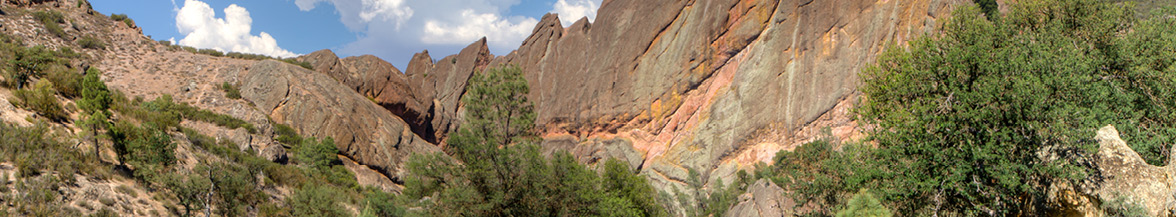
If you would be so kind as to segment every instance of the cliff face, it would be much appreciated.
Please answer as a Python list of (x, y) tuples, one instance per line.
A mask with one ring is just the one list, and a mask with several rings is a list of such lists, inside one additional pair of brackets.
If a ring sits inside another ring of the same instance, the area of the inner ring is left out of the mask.
[[(814, 121), (844, 99), (851, 101), (858, 82), (857, 73), (890, 43), (899, 43), (935, 30), (937, 19), (948, 15), (954, 6), (971, 1), (935, 0), (911, 1), (869, 1), (847, 0), (821, 1), (617, 1), (604, 2), (593, 25), (582, 20), (566, 29), (561, 29), (555, 16), (546, 16), (519, 50), (496, 61), (521, 65), (532, 85), (531, 99), (536, 103), (539, 124), (552, 136), (565, 133), (584, 138), (618, 138), (630, 141), (644, 157), (642, 170), (650, 175), (656, 186), (667, 189), (687, 179), (688, 169), (698, 170), (706, 181), (722, 177), (727, 181), (736, 170), (754, 162), (732, 161), (756, 143), (748, 141), (753, 133), (768, 128), (785, 132), (795, 131)], [(785, 133), (779, 140), (796, 139)]]
[[(583, 19), (564, 29), (555, 14), (545, 15), (517, 51), (496, 58), (488, 54), (482, 39), (456, 55), (434, 60), (425, 51), (414, 56), (402, 78), (397, 75), (385, 76), (386, 70), (362, 70), (358, 61), (342, 59), (319, 52), (301, 58), (315, 63), (319, 71), (331, 75), (407, 120), (417, 134), (433, 143), (444, 143), (445, 133), (460, 124), (460, 98), (469, 75), (492, 65), (515, 64), (522, 68), (531, 86), (530, 100), (535, 103), (547, 150), (570, 150), (586, 162), (608, 157), (624, 158), (650, 175), (656, 185), (667, 189), (687, 179), (688, 170), (698, 170), (707, 181), (728, 180), (739, 169), (770, 158), (777, 151), (815, 136), (814, 128), (834, 126), (850, 135), (856, 126), (844, 111), (856, 101), (857, 73), (888, 45), (897, 44), (934, 31), (940, 18), (948, 15), (954, 6), (971, 2), (964, 0), (873, 1), (854, 0), (731, 0), (697, 1), (666, 0), (656, 1), (614, 0), (603, 2), (595, 24)], [(832, 125), (813, 123), (821, 117)], [(390, 87), (409, 87), (411, 93)]]

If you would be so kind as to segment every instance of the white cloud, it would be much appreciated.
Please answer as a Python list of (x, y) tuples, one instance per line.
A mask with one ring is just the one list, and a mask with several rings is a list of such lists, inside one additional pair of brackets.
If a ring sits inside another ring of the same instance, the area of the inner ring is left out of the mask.
[(403, 68), (402, 62), (411, 59), (412, 53), (427, 49), (434, 55), (447, 55), (457, 51), (481, 38), (486, 36), (490, 49), (498, 55), (515, 49), (531, 32), (538, 21), (535, 17), (513, 16), (509, 15), (511, 6), (519, 4), (522, 0), (294, 0), (294, 4), (304, 11), (317, 9), (320, 3), (332, 4), (341, 22), (350, 30), (358, 34), (357, 40), (335, 50), (340, 54), (347, 55), (376, 54)]
[(198, 0), (186, 0), (176, 15), (176, 23), (178, 31), (184, 36), (177, 44), (202, 48), (210, 48), (225, 51), (261, 54), (282, 57), (292, 57), (297, 55), (278, 46), (276, 40), (266, 32), (262, 32), (255, 36), (251, 34), (252, 19), (247, 9), (233, 4), (224, 9), (225, 18), (216, 18), (214, 10), (207, 4)]
[(587, 17), (589, 21), (595, 21), (596, 13), (600, 6), (602, 0), (558, 0), (553, 6), (552, 13), (557, 13), (563, 26), (569, 26), (583, 17)]
[(347, 27), (353, 31), (362, 31), (367, 24), (374, 22), (388, 22), (392, 24), (398, 29), (415, 14), (413, 8), (406, 5), (404, 0), (295, 0), (295, 4), (303, 11), (309, 11), (315, 9), (319, 2), (326, 2), (334, 5), (337, 11), (341, 16), (341, 20)]
[(421, 41), (430, 44), (439, 44), (468, 43), (479, 39), (482, 37), (487, 37), (489, 43), (499, 46), (506, 46), (520, 42), (527, 37), (538, 22), (536, 19), (527, 17), (516, 17), (510, 20), (504, 19), (493, 13), (477, 13), (470, 9), (460, 12), (460, 23), (447, 23), (436, 20), (430, 20), (425, 22)]

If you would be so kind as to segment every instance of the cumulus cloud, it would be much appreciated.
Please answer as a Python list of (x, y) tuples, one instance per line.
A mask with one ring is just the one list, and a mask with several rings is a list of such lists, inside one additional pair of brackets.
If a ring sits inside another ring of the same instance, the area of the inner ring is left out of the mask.
[(235, 4), (229, 6), (223, 10), (225, 18), (216, 18), (214, 10), (206, 3), (196, 0), (186, 0), (183, 7), (179, 9), (175, 18), (178, 31), (184, 36), (177, 44), (201, 48), (209, 48), (224, 51), (261, 54), (282, 57), (292, 57), (297, 55), (278, 46), (276, 40), (266, 32), (262, 32), (257, 35), (251, 35), (252, 19), (248, 10)]
[(603, 0), (558, 0), (553, 6), (552, 13), (557, 13), (563, 26), (569, 26), (583, 17), (587, 17), (589, 21), (594, 21), (597, 12)]
[(490, 13), (477, 13), (472, 10), (468, 9), (460, 12), (460, 19), (463, 22), (453, 23), (447, 23), (436, 20), (430, 20), (425, 22), (424, 33), (421, 37), (421, 41), (425, 43), (434, 44), (466, 43), (480, 39), (482, 37), (487, 37), (489, 42), (498, 46), (508, 46), (529, 36), (530, 32), (538, 22), (536, 19), (527, 17), (516, 17), (510, 20), (502, 18), (496, 14)]
[(392, 23), (397, 30), (414, 15), (414, 9), (405, 4), (404, 0), (295, 0), (295, 4), (303, 11), (309, 11), (315, 9), (319, 2), (326, 2), (334, 5), (341, 16), (341, 20), (345, 26), (353, 31), (361, 31), (370, 23), (375, 22), (383, 24)]
[(509, 15), (511, 6), (519, 4), (522, 0), (330, 0), (294, 0), (294, 4), (301, 10), (306, 11), (314, 10), (323, 4), (332, 4), (342, 23), (350, 30), (357, 33), (357, 40), (341, 47), (335, 51), (343, 55), (375, 54), (403, 68), (403, 62), (411, 58), (412, 53), (427, 49), (435, 55), (446, 55), (454, 53), (469, 44), (485, 36), (491, 50), (499, 54), (513, 50), (529, 35), (538, 21), (535, 17), (513, 16)]

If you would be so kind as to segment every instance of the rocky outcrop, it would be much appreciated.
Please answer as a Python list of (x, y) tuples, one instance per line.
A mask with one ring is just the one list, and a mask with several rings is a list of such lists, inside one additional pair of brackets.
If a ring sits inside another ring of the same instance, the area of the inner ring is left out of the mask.
[(241, 76), (241, 88), (243, 98), (255, 104), (258, 109), (266, 112), (276, 122), (290, 125), (305, 136), (324, 138), (329, 137), (333, 138), (340, 151), (359, 163), (373, 168), (393, 178), (398, 177), (404, 164), (412, 153), (426, 153), (440, 151), (437, 147), (420, 138), (410, 130), (405, 122), (359, 95), (354, 93), (347, 87), (324, 74), (312, 72), (293, 65), (269, 60), (259, 62), (250, 67), (250, 71)]
[[(621, 137), (630, 140), (637, 151), (644, 154), (643, 172), (651, 177), (655, 186), (666, 189), (687, 179), (688, 167), (699, 171), (706, 180), (729, 179), (738, 169), (750, 166), (727, 160), (740, 157), (740, 151), (758, 145), (747, 140), (755, 132), (772, 126), (783, 132), (791, 132), (813, 121), (853, 94), (858, 84), (857, 73), (888, 45), (931, 32), (937, 25), (936, 19), (946, 16), (955, 5), (971, 2), (962, 0), (876, 1), (848, 0), (818, 1), (796, 0), (637, 1), (614, 0), (602, 4), (595, 24), (582, 20), (566, 28), (560, 26), (555, 15), (545, 16), (518, 50), (496, 61), (521, 65), (531, 85), (531, 100), (536, 103), (537, 119), (547, 135), (571, 134), (584, 139)], [(780, 137), (781, 141), (804, 140)]]
[(389, 63), (374, 56), (368, 55), (340, 59), (330, 50), (322, 50), (300, 57), (299, 60), (308, 62), (319, 72), (328, 75), (357, 92), (367, 97), (407, 122), (414, 133), (431, 143), (440, 143), (449, 131), (455, 130), (460, 120), (458, 113), (460, 100), (468, 80), (477, 71), (484, 69), (493, 58), (484, 38), (464, 48), (459, 54), (446, 57), (436, 62), (429, 55), (427, 51), (416, 54), (409, 63), (407, 72), (402, 72)]
[(786, 192), (768, 179), (760, 179), (750, 186), (745, 194), (738, 196), (738, 202), (723, 216), (732, 217), (759, 217), (782, 216), (792, 216), (796, 214), (792, 209), (795, 205), (794, 201), (786, 197)]
[[(690, 169), (699, 171), (706, 180), (729, 179), (737, 170), (751, 165), (734, 159), (770, 159), (771, 148), (785, 145), (759, 145), (767, 141), (749, 141), (753, 134), (768, 128), (782, 133), (776, 144), (805, 140), (811, 134), (793, 134), (842, 102), (854, 100), (860, 70), (887, 46), (935, 31), (937, 19), (948, 15), (955, 5), (972, 3), (965, 0), (868, 1), (862, 0), (775, 0), (655, 1), (613, 0), (602, 3), (595, 24), (583, 18), (565, 29), (555, 14), (545, 15), (517, 50), (499, 58), (490, 56), (482, 39), (454, 55), (435, 60), (425, 51), (414, 56), (405, 73), (412, 95), (427, 111), (431, 133), (413, 130), (424, 137), (443, 144), (446, 133), (460, 123), (460, 98), (469, 76), (485, 67), (511, 63), (521, 67), (532, 88), (528, 99), (536, 104), (537, 120), (549, 150), (566, 149), (588, 163), (604, 157), (622, 157), (652, 178), (654, 185), (664, 189), (683, 183)], [(632, 150), (617, 150), (615, 144), (631, 144)], [(754, 150), (756, 157), (744, 157), (746, 150)]]
[(1071, 216), (1103, 216), (1102, 210), (1095, 204), (1118, 200), (1124, 204), (1135, 204), (1143, 207), (1147, 212), (1149, 216), (1176, 216), (1176, 167), (1171, 164), (1162, 167), (1149, 165), (1119, 137), (1119, 133), (1113, 126), (1109, 125), (1098, 130), (1095, 140), (1099, 142), (1099, 148), (1093, 162), (1096, 169), (1089, 179), (1082, 181), (1077, 190), (1063, 186), (1055, 186), (1051, 188), (1050, 195), (1051, 203), (1058, 204), (1062, 211)]

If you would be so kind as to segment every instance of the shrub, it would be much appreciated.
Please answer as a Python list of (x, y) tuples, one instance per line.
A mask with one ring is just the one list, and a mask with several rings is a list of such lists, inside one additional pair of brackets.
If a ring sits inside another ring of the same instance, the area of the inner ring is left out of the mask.
[(49, 69), (45, 78), (52, 83), (57, 92), (62, 96), (68, 98), (75, 98), (80, 96), (81, 86), (83, 75), (78, 73), (72, 72), (70, 70), (60, 66), (56, 66)]
[(220, 89), (224, 91), (227, 98), (234, 99), (241, 99), (241, 95), (240, 90), (237, 86), (232, 84), (228, 82), (224, 82), (220, 87)]
[(303, 139), (300, 135), (297, 134), (297, 131), (288, 125), (276, 123), (271, 121), (271, 125), (275, 126), (274, 127), (275, 135), (275, 140), (280, 142), (289, 146), (293, 146), (301, 144)]
[(133, 189), (126, 185), (118, 185), (115, 190), (120, 193), (128, 195), (132, 197), (136, 197), (138, 196), (137, 192)]
[(135, 22), (125, 14), (113, 14), (110, 16), (112, 20), (116, 21), (120, 21), (127, 25), (128, 27), (135, 28)]
[(382, 217), (405, 216), (405, 211), (403, 208), (396, 205), (396, 195), (394, 194), (385, 192), (381, 190), (369, 187), (364, 189), (363, 193), (364, 197), (362, 204), (363, 207), (360, 216)]
[(88, 49), (92, 49), (101, 50), (105, 49), (105, 43), (100, 40), (95, 38), (91, 36), (84, 36), (79, 39), (78, 38), (77, 44), (83, 48)]
[(879, 200), (875, 198), (872, 194), (865, 189), (862, 189), (850, 199), (844, 210), (837, 212), (836, 217), (890, 217), (894, 215), (889, 209), (883, 206)]
[(56, 97), (56, 92), (52, 89), (53, 84), (45, 79), (35, 84), (32, 90), (28, 90), (24, 89), (15, 91), (14, 94), (19, 101), (21, 106), (36, 112), (39, 114), (52, 121), (63, 121), (67, 120), (68, 116), (65, 112), (61, 103)]
[(42, 76), (45, 71), (56, 64), (60, 62), (53, 51), (41, 46), (36, 46), (29, 48), (22, 47), (15, 49), (13, 58), (8, 61), (10, 68), (8, 81), (19, 89), (23, 88), (28, 81), (34, 77)]
[(1123, 6), (1095, 0), (1047, 0), (1015, 4), (997, 21), (984, 20), (978, 7), (965, 7), (956, 11), (944, 25), (942, 35), (912, 41), (908, 49), (893, 47), (879, 57), (876, 65), (862, 72), (862, 90), (867, 100), (857, 110), (862, 120), (877, 127), (869, 137), (880, 148), (872, 155), (878, 159), (870, 167), (880, 169), (878, 176), (843, 180), (880, 186), (870, 188), (892, 190), (877, 192), (881, 198), (895, 203), (896, 212), (929, 215), (935, 214), (1032, 216), (1049, 209), (1042, 206), (1047, 186), (1057, 182), (1074, 182), (1088, 175), (1082, 159), (1092, 153), (1095, 130), (1108, 124), (1118, 127), (1124, 138), (1133, 141), (1132, 147), (1150, 164), (1166, 165), (1165, 150), (1176, 137), (1176, 114), (1167, 109), (1176, 106), (1176, 94), (1171, 88), (1176, 80), (1172, 59), (1176, 56), (1167, 48), (1176, 41), (1171, 19), (1149, 22), (1136, 22), (1131, 11)]
[(312, 168), (323, 170), (329, 169), (332, 165), (339, 164), (340, 162), (337, 156), (338, 150), (335, 145), (333, 139), (329, 138), (318, 141), (312, 138), (303, 141), (303, 143), (296, 147), (296, 158), (300, 163)]
[(56, 36), (60, 38), (65, 39), (67, 36), (60, 24), (64, 24), (65, 22), (64, 16), (60, 13), (56, 11), (38, 11), (33, 13), (33, 17), (45, 27), (47, 31)]
[(215, 49), (211, 49), (208, 48), (204, 49), (198, 49), (195, 53), (208, 55), (218, 57), (222, 57), (225, 55), (220, 51)]
[(296, 60), (298, 59), (292, 58), (284, 58), (286, 59), (281, 59), (281, 61), (292, 64), (297, 65), (303, 68), (310, 70), (314, 70), (314, 67), (309, 62), (301, 61)]
[(330, 187), (311, 184), (303, 187), (296, 191), (291, 197), (288, 202), (293, 210), (293, 216), (311, 216), (334, 217), (348, 216), (347, 212), (338, 204), (340, 192), (336, 189)]
[(1100, 208), (1106, 213), (1106, 216), (1123, 217), (1143, 217), (1150, 216), (1144, 206), (1140, 204), (1132, 202), (1130, 198), (1119, 195), (1111, 199), (1100, 204)]
[(88, 217), (118, 217), (119, 215), (114, 211), (109, 208), (104, 208), (100, 210), (99, 210), (92, 214), (88, 215)]

